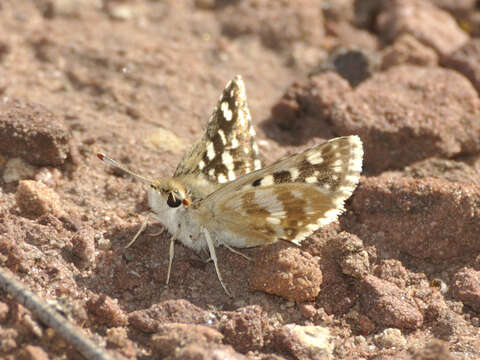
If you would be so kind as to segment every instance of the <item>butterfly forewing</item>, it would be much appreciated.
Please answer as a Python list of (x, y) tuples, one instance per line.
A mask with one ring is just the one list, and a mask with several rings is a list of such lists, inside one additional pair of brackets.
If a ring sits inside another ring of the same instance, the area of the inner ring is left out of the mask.
[(358, 136), (347, 136), (334, 139), (301, 153), (280, 161), (258, 171), (251, 173), (223, 186), (205, 199), (201, 204), (211, 211), (218, 226), (231, 230), (232, 236), (241, 237), (250, 246), (273, 242), (281, 239), (298, 243), (317, 229), (335, 220), (344, 208), (344, 202), (352, 193), (358, 182), (362, 166), (363, 152), (362, 143)]
[(234, 180), (238, 177), (261, 168), (261, 163), (259, 159), (258, 148), (255, 141), (255, 133), (247, 103), (244, 83), (240, 76), (236, 76), (227, 85), (209, 121), (202, 137), (195, 143), (190, 151), (186, 154), (177, 167), (174, 177), (190, 174), (203, 174), (213, 183), (223, 183)]

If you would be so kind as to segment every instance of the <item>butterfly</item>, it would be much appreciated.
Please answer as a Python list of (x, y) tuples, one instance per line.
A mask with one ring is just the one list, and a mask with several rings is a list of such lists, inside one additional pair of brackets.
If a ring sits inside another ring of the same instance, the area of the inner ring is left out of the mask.
[[(270, 244), (280, 240), (288, 241), (298, 245), (316, 230), (334, 221), (344, 210), (344, 203), (352, 194), (358, 183), (363, 163), (363, 146), (359, 137), (354, 135), (335, 138), (299, 153), (280, 160), (266, 167), (262, 167), (251, 117), (246, 98), (245, 86), (241, 77), (237, 75), (226, 86), (212, 114), (202, 135), (180, 161), (172, 177), (149, 179), (135, 173), (119, 163), (103, 154), (98, 154), (99, 158), (108, 164), (121, 169), (148, 184), (148, 202), (152, 212), (151, 216), (162, 224), (171, 235), (167, 284), (170, 278), (176, 240), (197, 252), (208, 250), (221, 285), (227, 294), (231, 295), (221, 276), (216, 255), (215, 248), (221, 245), (238, 254), (245, 256), (234, 248), (246, 248)], [(146, 226), (145, 221), (131, 244)]]

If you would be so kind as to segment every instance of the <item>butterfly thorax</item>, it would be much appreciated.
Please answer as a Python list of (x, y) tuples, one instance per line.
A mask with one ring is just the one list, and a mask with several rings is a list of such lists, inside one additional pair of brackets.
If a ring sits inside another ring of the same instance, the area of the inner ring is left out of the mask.
[(148, 190), (148, 198), (149, 206), (155, 214), (154, 218), (163, 224), (169, 232), (179, 240), (186, 246), (197, 251), (199, 251), (207, 246), (200, 236), (201, 221), (196, 213), (197, 204), (209, 194), (213, 192), (218, 185), (209, 181), (204, 177), (198, 174), (193, 175), (188, 175), (156, 180), (152, 182)]

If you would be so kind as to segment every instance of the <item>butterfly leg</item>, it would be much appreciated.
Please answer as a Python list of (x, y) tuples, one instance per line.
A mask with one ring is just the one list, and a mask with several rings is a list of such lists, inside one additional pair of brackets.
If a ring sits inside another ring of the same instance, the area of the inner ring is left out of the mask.
[(167, 274), (166, 285), (168, 285), (170, 277), (172, 264), (173, 263), (174, 253), (174, 247), (176, 238), (177, 237), (172, 235), (171, 240), (170, 238), (169, 257), (169, 262)]
[(165, 230), (166, 229), (161, 229), (163, 230), (154, 233), (148, 234), (147, 235), (151, 237), (155, 237), (161, 235)]
[(148, 224), (149, 218), (150, 220), (150, 215), (147, 215), (147, 216), (141, 225), (139, 229), (133, 238), (125, 247), (125, 249), (129, 248), (137, 239), (140, 235), (146, 228)]
[(224, 283), (221, 276), (218, 266), (217, 259), (215, 251), (213, 242), (207, 229), (202, 227), (202, 231), (206, 239), (210, 254), (211, 258), (214, 263), (215, 268), (216, 270), (217, 276), (224, 290), (229, 297), (232, 297), (231, 293), (229, 292)]
[(252, 261), (252, 259), (248, 256), (237, 250), (231, 247), (225, 243), (222, 243), (223, 247), (224, 246), (233, 253), (238, 255), (244, 258), (249, 261)]

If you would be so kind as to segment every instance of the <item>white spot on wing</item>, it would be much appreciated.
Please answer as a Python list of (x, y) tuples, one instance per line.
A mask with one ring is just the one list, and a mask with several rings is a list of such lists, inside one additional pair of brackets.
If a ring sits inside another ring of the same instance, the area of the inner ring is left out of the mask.
[(222, 153), (222, 161), (225, 166), (228, 170), (233, 170), (234, 166), (233, 159), (229, 152), (227, 151)]
[(255, 159), (254, 162), (254, 169), (257, 170), (261, 169), (262, 165), (261, 167), (261, 161), (259, 159)]
[(307, 155), (307, 160), (310, 164), (315, 165), (323, 164), (324, 160), (320, 151), (313, 151)]
[(275, 217), (281, 219), (285, 218), (286, 214), (286, 212), (284, 211), (279, 211), (274, 213), (273, 214), (272, 212), (271, 217)]
[(336, 208), (337, 209), (332, 209), (327, 211), (322, 218), (318, 220), (318, 224), (323, 226), (328, 224), (336, 220), (339, 214), (341, 213), (342, 209)]
[(231, 148), (234, 149), (238, 147), (239, 145), (239, 143), (236, 137), (232, 137), (231, 142)]
[(244, 127), (246, 126), (245, 113), (242, 111), (240, 111), (238, 116), (238, 120), (241, 126)]
[(233, 116), (233, 114), (231, 110), (230, 111), (229, 106), (227, 102), (222, 102), (220, 107), (224, 117), (226, 121), (231, 121)]
[(268, 217), (267, 216), (266, 221), (272, 224), (275, 224), (276, 225), (281, 223), (281, 220), (279, 218), (275, 217)]
[(221, 128), (220, 130), (219, 128), (218, 133), (221, 139), (223, 145), (226, 145), (226, 139), (224, 131)]
[(198, 164), (198, 168), (201, 170), (203, 170), (203, 169), (205, 166), (205, 162), (202, 160), (200, 160)]
[(261, 181), (261, 185), (263, 186), (267, 186), (275, 184), (274, 183), (274, 179), (272, 175), (267, 175), (269, 176), (265, 176)]
[(208, 142), (207, 147), (207, 157), (209, 160), (213, 160), (215, 157), (215, 153), (214, 146), (212, 142)]
[(357, 158), (359, 159), (351, 160), (349, 164), (349, 169), (350, 171), (361, 172), (362, 170), (362, 157)]
[(331, 165), (331, 167), (338, 167), (342, 166), (343, 162), (342, 160), (338, 160), (334, 161)]
[[(359, 178), (359, 176), (355, 175), (348, 175), (346, 176), (345, 177), (345, 181), (352, 184), (356, 184), (358, 182)], [(332, 176), (333, 178), (333, 175)]]
[(217, 177), (218, 184), (219, 183), (224, 183), (228, 181), (224, 174), (222, 173), (220, 173)]
[(291, 177), (292, 181), (294, 181), (299, 177), (299, 173), (300, 174), (298, 169), (296, 168), (293, 168), (289, 169), (289, 170)]
[(252, 148), (254, 152), (254, 153), (258, 154), (259, 153), (259, 149), (257, 144), (255, 143), (253, 143)]

